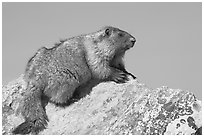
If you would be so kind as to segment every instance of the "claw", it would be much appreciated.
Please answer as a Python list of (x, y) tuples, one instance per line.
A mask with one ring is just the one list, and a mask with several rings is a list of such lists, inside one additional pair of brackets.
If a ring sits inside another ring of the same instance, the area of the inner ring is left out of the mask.
[(113, 76), (112, 80), (117, 83), (124, 83), (128, 81), (129, 80), (127, 74), (122, 71), (117, 70)]

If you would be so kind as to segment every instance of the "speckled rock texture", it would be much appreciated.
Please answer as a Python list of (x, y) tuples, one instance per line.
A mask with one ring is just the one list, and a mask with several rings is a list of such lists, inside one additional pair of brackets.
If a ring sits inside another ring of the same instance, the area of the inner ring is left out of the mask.
[[(49, 120), (47, 128), (39, 134), (54, 135), (66, 135), (70, 134), (75, 135), (84, 135), (88, 134), (95, 135), (128, 135), (132, 134), (141, 135), (184, 135), (201, 134), (202, 128), (202, 112), (201, 101), (197, 100), (195, 96), (191, 92), (178, 89), (171, 89), (167, 87), (163, 87), (155, 89), (151, 89), (137, 80), (131, 80), (124, 84), (117, 84), (113, 82), (103, 82), (94, 87), (91, 92), (84, 97), (68, 105), (60, 106), (56, 106), (55, 104), (49, 103), (45, 107)], [(21, 102), (26, 86), (22, 76), (21, 77), (5, 86), (3, 86), (2, 99), (2, 134), (12, 134), (11, 131), (17, 126), (24, 121), (21, 115), (17, 110), (18, 107)]]

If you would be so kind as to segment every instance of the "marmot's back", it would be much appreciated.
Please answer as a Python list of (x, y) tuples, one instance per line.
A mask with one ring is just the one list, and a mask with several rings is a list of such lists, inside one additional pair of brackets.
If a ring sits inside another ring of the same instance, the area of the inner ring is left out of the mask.
[(56, 76), (56, 74), (60, 75), (60, 73), (65, 73), (69, 75), (67, 77), (73, 78), (79, 83), (83, 82), (83, 80), (85, 76), (89, 78), (90, 80), (90, 73), (87, 65), (86, 62), (84, 51), (82, 47), (77, 42), (73, 43), (73, 39), (71, 42), (67, 41), (58, 45), (50, 49), (48, 49), (44, 47), (38, 50), (36, 54), (30, 59), (27, 65), (25, 76), (29, 82), (30, 79), (32, 81), (39, 77), (41, 77), (42, 81), (46, 82), (46, 86), (47, 84), (49, 85), (50, 80), (55, 79), (54, 76)]

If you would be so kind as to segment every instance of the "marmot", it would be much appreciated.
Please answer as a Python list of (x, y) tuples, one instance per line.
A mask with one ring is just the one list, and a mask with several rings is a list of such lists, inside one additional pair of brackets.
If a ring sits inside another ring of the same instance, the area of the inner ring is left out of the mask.
[(135, 76), (127, 72), (123, 62), (123, 58), (125, 51), (133, 47), (136, 40), (135, 38), (126, 32), (114, 27), (108, 26), (96, 32), (88, 34), (78, 36), (70, 38), (60, 42), (50, 49), (43, 47), (37, 51), (37, 53), (28, 61), (26, 69), (24, 78), (27, 83), (27, 86), (22, 105), (18, 108), (25, 119), (25, 122), (19, 125), (13, 132), (15, 134), (38, 134), (41, 130), (45, 129), (47, 124), (48, 120), (46, 113), (42, 106), (42, 101), (41, 97), (44, 96), (48, 97), (50, 101), (60, 104), (66, 103), (72, 96), (76, 88), (83, 84), (85, 84), (93, 78), (102, 80), (107, 81), (113, 81), (117, 83), (125, 83), (128, 79), (128, 74), (135, 78)]

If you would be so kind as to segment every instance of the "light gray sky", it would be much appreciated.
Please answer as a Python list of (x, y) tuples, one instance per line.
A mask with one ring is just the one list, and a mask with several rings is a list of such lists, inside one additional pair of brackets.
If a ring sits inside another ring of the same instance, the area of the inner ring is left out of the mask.
[(178, 88), (194, 92), (197, 97), (201, 100), (202, 86), (202, 12), (202, 3), (191, 3), (186, 3), (3, 3), (2, 12), (2, 41), (3, 45), (2, 50), (2, 81), (4, 85), (10, 81), (19, 77), (24, 72), (27, 61), (33, 56), (37, 49), (43, 46), (50, 47), (61, 38), (66, 38), (95, 31), (106, 25), (117, 27), (128, 32), (137, 38), (137, 42), (134, 48), (127, 52), (125, 58), (127, 70), (136, 75), (141, 83), (145, 83), (148, 87), (155, 88), (165, 85), (176, 89)]

